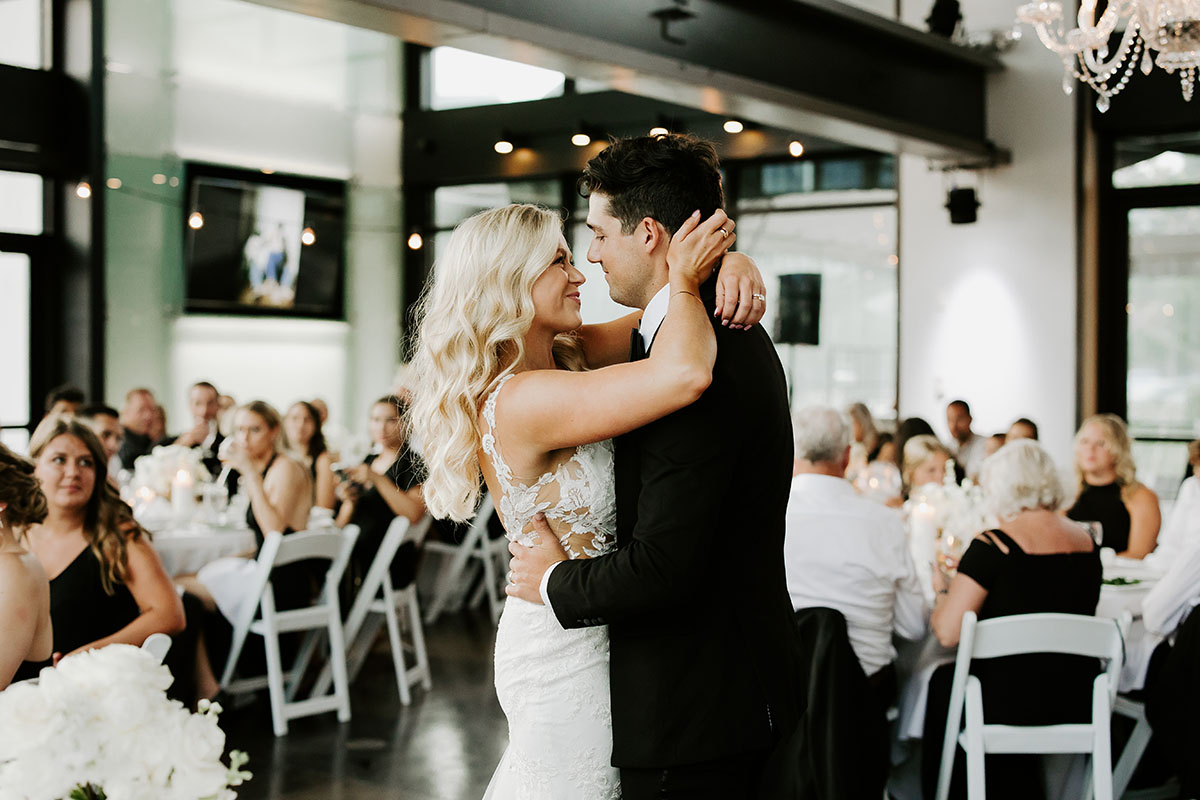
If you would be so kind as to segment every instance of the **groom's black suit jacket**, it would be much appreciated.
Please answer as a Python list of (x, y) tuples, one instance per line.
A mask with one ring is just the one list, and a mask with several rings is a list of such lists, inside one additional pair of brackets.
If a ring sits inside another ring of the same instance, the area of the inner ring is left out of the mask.
[[(624, 768), (684, 766), (764, 748), (793, 727), (797, 713), (793, 682), (796, 648), (782, 553), (793, 449), (785, 376), (769, 336), (758, 326), (749, 331), (732, 331), (715, 323), (718, 352), (711, 385), (696, 403), (616, 440), (617, 551), (602, 558), (561, 562), (552, 572), (547, 590), (556, 616), (565, 628), (609, 624), (613, 725), (613, 765)], [(712, 318), (714, 284), (710, 280), (700, 292)]]

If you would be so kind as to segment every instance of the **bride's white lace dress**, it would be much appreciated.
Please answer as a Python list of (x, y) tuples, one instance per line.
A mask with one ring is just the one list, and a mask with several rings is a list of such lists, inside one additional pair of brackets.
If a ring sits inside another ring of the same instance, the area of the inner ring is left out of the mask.
[[(485, 793), (485, 800), (617, 800), (620, 796), (619, 772), (611, 766), (611, 718), (609, 676), (609, 640), (606, 626), (564, 630), (548, 607), (509, 597), (500, 618), (495, 651), (496, 692), (509, 724), (509, 745)], [(528, 540), (530, 523), (536, 512), (543, 512), (571, 558), (600, 556), (615, 547), (615, 498), (612, 441), (583, 445), (566, 454), (553, 470), (529, 481), (513, 475), (500, 454), (504, 433), (496, 430), (495, 412), (497, 396), (511, 375), (503, 378), (485, 402), (482, 448), (491, 463), (501, 494), (494, 500), (512, 540)]]

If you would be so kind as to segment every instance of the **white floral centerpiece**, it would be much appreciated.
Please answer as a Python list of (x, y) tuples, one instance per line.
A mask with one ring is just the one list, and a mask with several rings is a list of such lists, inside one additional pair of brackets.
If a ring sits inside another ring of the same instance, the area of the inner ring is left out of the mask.
[(995, 520), (987, 510), (982, 488), (968, 477), (960, 486), (956, 480), (954, 459), (947, 460), (943, 481), (939, 484), (932, 483), (912, 490), (905, 507), (910, 523), (914, 557), (931, 563), (940, 552), (957, 560), (976, 535), (995, 526)]
[(64, 658), (57, 667), (43, 669), (37, 682), (16, 683), (0, 693), (0, 799), (13, 800), (231, 800), (238, 795), (230, 787), (240, 785), (252, 775), (240, 768), (248, 761), (244, 753), (232, 751), (228, 767), (221, 760), (226, 739), (216, 719), (221, 709), (217, 704), (202, 703), (201, 713), (190, 713), (180, 702), (167, 699), (165, 691), (172, 681), (170, 671), (148, 652), (130, 645), (116, 644)]
[(135, 518), (153, 531), (171, 519), (186, 521), (195, 514), (197, 507), (197, 488), (201, 483), (212, 482), (212, 476), (202, 462), (202, 450), (177, 445), (157, 446), (149, 454), (139, 457), (135, 463), (133, 476), (129, 484), (127, 501), (133, 505)]

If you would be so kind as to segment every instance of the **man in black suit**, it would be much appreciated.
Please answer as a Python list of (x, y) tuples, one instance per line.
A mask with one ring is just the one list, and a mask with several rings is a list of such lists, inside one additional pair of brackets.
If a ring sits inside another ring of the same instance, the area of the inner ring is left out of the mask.
[[(567, 561), (552, 532), (541, 523), (536, 547), (514, 546), (509, 594), (550, 605), (563, 628), (609, 624), (614, 766), (620, 768), (624, 800), (656, 797), (733, 799), (753, 796), (773, 744), (795, 724), (797, 701), (789, 683), (797, 656), (782, 551), (792, 458), (791, 431), (785, 377), (769, 336), (759, 327), (736, 333), (714, 321), (718, 350), (711, 386), (695, 404), (616, 440), (617, 552), (600, 558)], [(666, 255), (671, 236), (697, 207), (705, 218), (724, 203), (717, 158), (711, 146), (684, 135), (618, 140), (588, 163), (579, 187), (589, 199), (588, 225), (595, 235), (587, 259), (603, 266), (614, 301), (646, 310), (632, 342), (649, 349), (669, 299)], [(700, 289), (710, 313), (715, 305), (715, 280)]]

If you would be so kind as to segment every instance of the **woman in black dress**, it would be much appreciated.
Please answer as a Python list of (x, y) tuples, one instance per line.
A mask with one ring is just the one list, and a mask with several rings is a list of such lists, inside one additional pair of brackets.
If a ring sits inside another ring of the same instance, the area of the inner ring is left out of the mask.
[(282, 421), (288, 442), (294, 454), (308, 466), (313, 485), (313, 505), (332, 510), (336, 503), (335, 492), (336, 479), (332, 469), (333, 455), (328, 449), (322, 430), (322, 421), (317, 409), (307, 401), (297, 401), (288, 409)]
[[(45, 520), (27, 531), (28, 544), (49, 577), (54, 658), (114, 643), (140, 645), (153, 633), (177, 634), (186, 627), (182, 603), (146, 533), (132, 517), (132, 513), (107, 480), (107, 461), (102, 445), (90, 427), (72, 417), (50, 417), (34, 433), (30, 446), (36, 474), (48, 503)], [(18, 674), (18, 679), (37, 675), (27, 664)]]
[[(337, 486), (337, 493), (342, 502), (336, 518), (337, 525), (356, 524), (361, 528), (349, 566), (350, 581), (361, 580), (374, 557), (392, 520), (401, 515), (414, 524), (424, 516), (426, 509), (419, 480), (422, 472), (419, 458), (409, 447), (405, 437), (404, 419), (408, 406), (407, 401), (395, 396), (386, 396), (376, 401), (370, 409), (369, 430), (375, 449), (362, 463), (345, 470), (345, 480)], [(415, 573), (419, 542), (406, 541), (392, 562), (392, 580), (398, 588), (410, 583)]]
[[(1097, 548), (1086, 530), (1055, 513), (1062, 501), (1062, 489), (1052, 459), (1034, 440), (1010, 442), (984, 462), (980, 478), (989, 506), (1004, 528), (983, 533), (970, 544), (950, 582), (941, 570), (934, 570), (935, 605), (930, 626), (945, 647), (958, 645), (963, 614), (973, 610), (981, 620), (1010, 615), (1049, 612), (1094, 615), (1099, 596), (1102, 571)], [(1093, 677), (1099, 672), (1096, 659), (1060, 654), (1031, 654), (975, 661), (971, 670), (982, 681), (987, 722), (1005, 724), (1044, 724), (1090, 720)], [(930, 680), (923, 746), (923, 785), (927, 799), (935, 794), (954, 663), (941, 666)], [(1029, 756), (989, 756), (986, 769), (988, 797), (1036, 798), (1043, 793), (1036, 760)], [(962, 796), (963, 786), (960, 750), (951, 795)]]
[(1124, 422), (1114, 414), (1099, 414), (1084, 421), (1076, 436), (1076, 472), (1078, 479), (1078, 495), (1066, 515), (1076, 521), (1099, 521), (1102, 526), (1102, 545), (1114, 549), (1119, 556), (1141, 559), (1154, 550), (1161, 524), (1161, 515), (1157, 496), (1152, 490), (1137, 481), (1131, 446)]
[(0, 443), (0, 691), (5, 688), (24, 661), (40, 662), (50, 658), (52, 651), (52, 630), (49, 585), (40, 561), (19, 544), (28, 526), (42, 522), (47, 512), (47, 504), (34, 473), (34, 466)]

